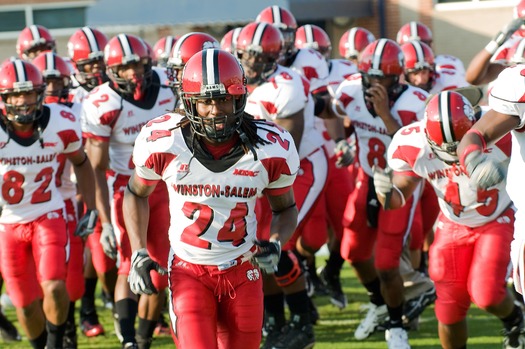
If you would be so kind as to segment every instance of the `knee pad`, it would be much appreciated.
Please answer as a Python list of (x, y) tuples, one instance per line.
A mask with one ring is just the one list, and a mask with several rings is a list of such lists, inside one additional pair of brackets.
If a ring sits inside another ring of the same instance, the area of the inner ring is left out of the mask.
[(301, 276), (303, 271), (300, 263), (298, 259), (293, 252), (289, 251), (283, 251), (280, 257), (278, 264), (278, 270), (275, 274), (275, 278), (277, 283), (280, 287), (285, 287), (291, 284), (295, 281)]

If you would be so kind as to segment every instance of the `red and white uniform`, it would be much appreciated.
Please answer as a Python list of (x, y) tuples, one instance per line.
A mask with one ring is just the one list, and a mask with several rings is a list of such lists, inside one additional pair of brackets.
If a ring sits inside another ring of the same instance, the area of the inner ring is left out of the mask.
[[(309, 219), (321, 197), (325, 187), (328, 173), (328, 159), (323, 147), (324, 140), (320, 131), (315, 128), (315, 121), (313, 100), (310, 96), (309, 85), (300, 75), (290, 69), (279, 65), (277, 69), (265, 82), (258, 86), (249, 94), (245, 110), (248, 113), (259, 119), (274, 120), (287, 117), (304, 109), (304, 124), (303, 133), (298, 151), (301, 162), (301, 170), (294, 184), (294, 194), (299, 211), (298, 226), (292, 239), (285, 245), (285, 249), (294, 249), (296, 238), (302, 234), (302, 228), (307, 222), (318, 225), (317, 235), (312, 237), (311, 241), (307, 238), (305, 242), (309, 247), (321, 247), (326, 241), (326, 225), (323, 221)], [(262, 219), (261, 230), (269, 234), (269, 227), (271, 211), (261, 203), (261, 210), (267, 219)]]
[(90, 91), (86, 89), (83, 85), (79, 84), (77, 80), (74, 75), (71, 75), (72, 87), (69, 94), (70, 95), (70, 99), (73, 103), (77, 103), (81, 104), (82, 103), (84, 98), (90, 93)]
[(494, 82), (494, 85), (489, 95), (489, 106), (493, 109), (498, 112), (516, 116), (519, 120), (519, 125), (511, 132), (512, 140), (512, 154), (507, 173), (507, 191), (510, 197), (517, 208), (515, 227), (515, 235), (512, 244), (511, 256), (514, 269), (514, 280), (515, 286), (519, 293), (523, 293), (525, 289), (525, 258), (524, 254), (525, 242), (525, 212), (523, 209), (525, 206), (525, 198), (522, 192), (522, 177), (525, 170), (525, 157), (522, 152), (525, 147), (525, 135), (523, 131), (525, 128), (525, 106), (522, 100), (525, 93), (525, 65), (517, 65), (503, 70)]
[(58, 166), (57, 157), (61, 154), (78, 152), (82, 146), (80, 126), (76, 117), (69, 108), (59, 105), (45, 105), (40, 122), (42, 126), (41, 143), (38, 138), (22, 139), (7, 133), (3, 123), (0, 129), (0, 172), (3, 178), (4, 191), (0, 198), (2, 213), (0, 217), (1, 259), (2, 273), (12, 300), (16, 307), (25, 307), (36, 299), (42, 297), (40, 282), (48, 280), (65, 280), (68, 248), (68, 241), (64, 211), (64, 202), (56, 186), (55, 177)]
[[(79, 215), (76, 197), (77, 193), (77, 186), (74, 180), (74, 175), (73, 166), (64, 153), (57, 156), (59, 164), (56, 174), (56, 181), (57, 187), (64, 200), (68, 229), (70, 248), (70, 252), (68, 260), (66, 284), (67, 290), (71, 301), (75, 301), (80, 299), (84, 293), (84, 244), (82, 238), (74, 235), (78, 220)], [(75, 117), (80, 128), (81, 103), (72, 103), (68, 106)]]
[[(379, 116), (373, 115), (367, 110), (360, 73), (342, 83), (336, 92), (336, 102), (345, 110), (345, 114), (349, 116), (354, 127), (358, 145), (358, 165), (356, 165), (356, 189), (349, 195), (343, 222), (345, 228), (341, 251), (344, 258), (354, 262), (368, 260), (374, 253), (376, 269), (389, 269), (398, 267), (404, 240), (410, 229), (414, 216), (415, 204), (412, 208), (413, 200), (409, 200), (404, 207), (396, 210), (383, 210), (378, 203), (375, 194), (372, 177), (372, 165), (385, 168), (387, 164), (386, 154), (392, 138), (387, 133), (385, 124)], [(423, 90), (406, 84), (405, 89), (393, 103), (390, 110), (392, 115), (400, 125), (406, 125), (418, 120), (422, 119), (428, 94)]]
[(442, 91), (454, 89), (469, 86), (469, 83), (466, 81), (464, 72), (463, 75), (457, 71), (459, 70), (436, 66), (434, 73), (434, 79), (433, 84), (429, 92), (431, 94), (436, 94)]
[[(154, 117), (174, 108), (176, 100), (171, 89), (159, 86), (166, 78), (162, 70), (153, 68), (152, 84), (148, 89), (143, 101), (138, 102), (125, 99), (109, 85), (113, 82), (108, 82), (97, 87), (85, 98), (83, 104), (82, 129), (84, 138), (93, 138), (109, 143), (110, 170), (108, 174), (108, 188), (110, 192), (112, 223), (116, 233), (121, 260), (118, 273), (125, 274), (129, 273), (131, 251), (122, 214), (122, 204), (125, 187), (133, 171), (132, 153), (135, 141), (142, 127)], [(159, 231), (166, 231), (169, 223), (168, 218), (159, 212), (168, 212), (168, 200), (165, 186), (158, 185), (155, 193), (150, 196), (150, 208), (155, 220), (151, 220), (148, 229), (155, 233), (148, 234), (148, 249), (152, 258), (165, 266), (167, 259), (167, 237)], [(93, 255), (93, 263), (97, 269), (96, 259), (101, 259), (101, 263), (106, 260), (103, 255), (97, 256)], [(112, 266), (105, 265), (101, 267), (108, 268)], [(166, 280), (165, 276), (159, 279)]]
[[(469, 184), (469, 178), (465, 170), (456, 164), (450, 165), (438, 159), (432, 151), (426, 139), (423, 122), (417, 122), (400, 129), (394, 137), (388, 151), (388, 163), (392, 169), (405, 175), (421, 177), (429, 181), (436, 192), (441, 210), (433, 243), (430, 248), (429, 273), (436, 286), (437, 298), (435, 309), (438, 320), (442, 323), (450, 325), (464, 319), (470, 306), (471, 300), (483, 308), (500, 303), (506, 295), (505, 280), (510, 257), (510, 245), (513, 233), (514, 211), (510, 198), (505, 189), (505, 181), (487, 190), (473, 189)], [(510, 154), (510, 137), (506, 136), (495, 145), (488, 148), (487, 153), (497, 162), (507, 161)], [(499, 251), (494, 254), (488, 251)]]
[[(169, 267), (170, 275), (170, 312), (177, 346), (211, 348), (216, 346), (217, 336), (224, 336), (221, 326), (235, 327), (240, 337), (223, 339), (226, 347), (240, 347), (242, 342), (247, 347), (259, 347), (263, 310), (262, 280), (259, 269), (247, 263), (254, 249), (258, 218), (255, 213), (256, 198), (266, 193), (270, 195), (289, 191), (299, 169), (299, 160), (291, 135), (272, 123), (260, 121), (257, 133), (260, 137), (273, 143), (256, 147), (257, 161), (251, 151), (247, 153), (237, 144), (227, 160), (211, 160), (202, 154), (203, 150), (188, 148), (192, 136), (187, 126), (185, 130), (175, 127), (182, 116), (173, 113), (161, 116), (151, 121), (144, 127), (137, 140), (133, 156), (138, 176), (149, 183), (164, 181), (169, 190), (171, 222), (169, 232), (171, 250)], [(202, 323), (202, 318), (210, 318), (209, 323)], [(221, 315), (219, 320), (216, 315), (218, 311)]]
[(440, 55), (436, 55), (434, 61), (436, 70), (447, 69), (455, 70), (458, 74), (464, 78), (466, 71), (463, 62), (458, 58), (454, 56), (442, 54)]
[(290, 68), (298, 73), (310, 83), (310, 90), (313, 94), (320, 89), (324, 89), (326, 86), (329, 73), (328, 69), (328, 65), (325, 58), (317, 51), (312, 49), (305, 48), (301, 49), (298, 49), (293, 61), (288, 68)]

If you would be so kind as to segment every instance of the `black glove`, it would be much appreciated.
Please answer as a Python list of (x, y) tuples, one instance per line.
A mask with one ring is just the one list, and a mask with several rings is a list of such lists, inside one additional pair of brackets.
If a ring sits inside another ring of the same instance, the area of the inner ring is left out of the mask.
[(264, 273), (269, 274), (274, 274), (277, 270), (277, 266), (280, 258), (281, 250), (281, 245), (279, 241), (268, 241), (264, 240), (260, 241), (257, 240), (253, 242), (257, 246), (257, 250), (252, 258), (252, 263), (260, 268)]
[(79, 237), (84, 238), (88, 236), (93, 233), (98, 217), (98, 210), (88, 210), (85, 214), (77, 223), (76, 229), (74, 235)]
[(131, 291), (136, 294), (143, 294), (150, 295), (154, 293), (157, 294), (158, 292), (152, 282), (150, 271), (155, 270), (161, 275), (165, 275), (168, 271), (163, 268), (156, 262), (151, 259), (146, 249), (142, 248), (133, 252), (131, 259), (131, 265), (130, 272), (128, 276), (128, 281)]

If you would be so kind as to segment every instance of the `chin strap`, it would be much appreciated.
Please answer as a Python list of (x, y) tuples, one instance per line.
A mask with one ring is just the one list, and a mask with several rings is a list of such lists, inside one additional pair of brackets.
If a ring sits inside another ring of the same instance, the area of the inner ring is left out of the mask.
[(257, 161), (258, 159), (255, 149), (250, 141), (244, 131), (239, 127), (237, 130), (237, 131), (242, 142), (252, 153), (254, 156), (254, 160)]

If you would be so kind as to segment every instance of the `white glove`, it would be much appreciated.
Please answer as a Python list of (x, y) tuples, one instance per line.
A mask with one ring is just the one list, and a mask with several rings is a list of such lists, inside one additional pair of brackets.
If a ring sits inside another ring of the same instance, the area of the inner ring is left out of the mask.
[(269, 274), (274, 274), (277, 270), (277, 266), (280, 258), (281, 250), (281, 246), (280, 241), (268, 241), (264, 240), (260, 241), (257, 240), (253, 242), (257, 246), (257, 250), (252, 259), (252, 263), (260, 268), (264, 273)]
[(128, 276), (128, 281), (131, 291), (137, 295), (142, 294), (149, 295), (158, 293), (158, 291), (153, 284), (150, 273), (150, 271), (155, 270), (161, 275), (165, 275), (168, 271), (163, 268), (156, 262), (151, 259), (145, 247), (133, 252), (131, 259), (131, 265), (130, 272)]
[(500, 183), (505, 177), (505, 171), (501, 163), (496, 162), (485, 154), (478, 150), (472, 152), (465, 157), (465, 166), (470, 178), (470, 186), (473, 188), (477, 188), (486, 189)]
[(115, 235), (112, 224), (107, 222), (102, 224), (102, 231), (101, 235), (100, 240), (104, 253), (110, 258), (115, 260), (117, 257), (117, 244)]
[(390, 168), (382, 169), (378, 166), (374, 165), (372, 168), (373, 174), (373, 178), (375, 190), (377, 194), (383, 197), (388, 197), (392, 192), (393, 187), (392, 178), (392, 171)]
[(346, 139), (341, 139), (336, 143), (335, 152), (337, 158), (336, 167), (346, 167), (352, 164), (354, 160), (355, 154), (355, 146), (353, 147), (348, 143)]
[(84, 238), (93, 233), (98, 217), (98, 210), (87, 210), (84, 216), (78, 220), (74, 235), (79, 237)]
[(489, 43), (485, 48), (489, 53), (494, 54), (498, 48), (504, 44), (512, 35), (516, 31), (525, 23), (523, 18), (516, 18), (510, 22), (499, 32), (496, 35)]

